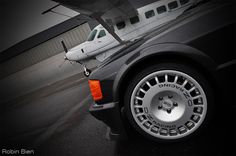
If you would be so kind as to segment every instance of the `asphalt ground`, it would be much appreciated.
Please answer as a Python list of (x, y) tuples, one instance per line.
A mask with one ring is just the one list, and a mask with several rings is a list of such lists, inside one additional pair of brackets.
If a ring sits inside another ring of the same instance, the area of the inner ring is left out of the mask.
[(235, 113), (235, 107), (221, 108), (222, 112), (217, 114), (208, 128), (205, 133), (202, 133), (193, 139), (187, 140), (180, 143), (167, 144), (165, 143), (154, 143), (146, 140), (139, 135), (135, 134), (125, 140), (110, 140), (107, 134), (107, 126), (103, 123), (92, 116), (88, 111), (89, 106), (93, 103), (89, 90), (87, 79), (82, 77), (80, 74), (71, 77), (59, 82), (50, 85), (1, 105), (1, 145), (2, 155), (4, 155), (3, 150), (22, 150), (29, 151), (28, 155), (32, 154), (36, 155), (63, 156), (97, 156), (130, 155), (158, 155), (162, 156), (183, 155), (219, 155), (226, 156), (235, 155), (235, 142), (236, 138), (235, 133)]

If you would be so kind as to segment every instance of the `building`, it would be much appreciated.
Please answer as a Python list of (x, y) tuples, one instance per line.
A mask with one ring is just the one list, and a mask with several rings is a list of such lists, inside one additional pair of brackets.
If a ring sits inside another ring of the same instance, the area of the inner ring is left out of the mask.
[[(6, 103), (11, 100), (29, 93), (36, 90), (65, 79), (77, 74), (81, 73), (83, 69), (78, 63), (72, 64), (68, 62), (64, 62), (63, 66), (61, 66), (64, 60), (64, 50), (61, 44), (61, 40), (63, 40), (69, 49), (85, 41), (87, 37), (90, 32), (97, 24), (97, 22), (86, 17), (81, 15), (77, 16), (57, 25), (31, 37), (19, 43), (0, 53), (0, 83), (1, 89), (0, 93), (1, 97), (1, 102)], [(92, 68), (96, 66), (98, 62), (91, 60), (88, 64), (88, 68)]]
[(46, 59), (60, 53), (64, 51), (60, 41), (63, 40), (67, 46), (69, 48), (73, 47), (85, 41), (87, 37), (90, 32), (97, 24), (97, 22), (87, 17), (82, 15), (78, 15), (68, 20), (46, 30), (29, 38), (24, 40), (17, 44), (0, 53), (0, 69), (1, 71), (0, 78), (3, 78), (14, 73), (24, 69)]

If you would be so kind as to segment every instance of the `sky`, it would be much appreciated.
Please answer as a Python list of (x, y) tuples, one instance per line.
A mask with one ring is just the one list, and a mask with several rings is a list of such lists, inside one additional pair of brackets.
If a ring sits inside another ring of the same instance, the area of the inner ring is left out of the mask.
[[(57, 4), (50, 0), (1, 0), (0, 3), (0, 40), (0, 52), (1, 52), (19, 42), (31, 36), (49, 28), (64, 21), (69, 19), (69, 18), (49, 12), (49, 13), (42, 15), (41, 13)], [(72, 17), (78, 15), (78, 13), (71, 10), (62, 6), (60, 6), (53, 10), (67, 15)]]

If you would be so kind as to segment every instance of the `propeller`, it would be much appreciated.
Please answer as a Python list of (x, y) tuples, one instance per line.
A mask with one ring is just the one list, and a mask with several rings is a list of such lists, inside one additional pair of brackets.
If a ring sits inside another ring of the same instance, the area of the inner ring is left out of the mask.
[(68, 51), (68, 50), (63, 40), (61, 40), (61, 43), (66, 54)]
[[(67, 59), (71, 64), (71, 62), (66, 56), (65, 54), (64, 59), (64, 61), (57, 67), (61, 68), (63, 66)], [(68, 51), (68, 50), (63, 40), (61, 40), (61, 43), (63, 48), (66, 54)]]
[(57, 67), (61, 68), (64, 64), (66, 62), (65, 58), (64, 61)]

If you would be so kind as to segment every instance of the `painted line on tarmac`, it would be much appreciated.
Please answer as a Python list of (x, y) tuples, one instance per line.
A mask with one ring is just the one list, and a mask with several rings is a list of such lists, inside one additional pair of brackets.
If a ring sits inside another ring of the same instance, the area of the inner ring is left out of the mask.
[(71, 109), (70, 110), (68, 113), (59, 119), (51, 126), (41, 135), (33, 142), (33, 148), (35, 148), (42, 144), (44, 142), (48, 139), (57, 131), (58, 127), (59, 127), (65, 123), (72, 115), (76, 112), (87, 102), (91, 99), (91, 97), (89, 94), (84, 100)]

